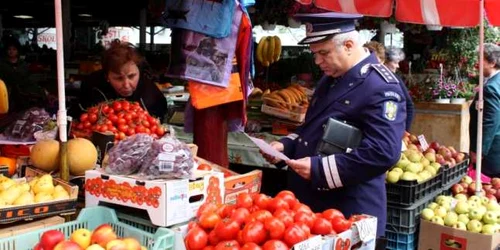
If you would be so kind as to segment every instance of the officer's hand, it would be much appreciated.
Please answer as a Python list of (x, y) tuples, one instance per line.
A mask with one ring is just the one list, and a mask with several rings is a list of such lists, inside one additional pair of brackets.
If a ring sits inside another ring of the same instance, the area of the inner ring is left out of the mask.
[(286, 161), (286, 164), (302, 177), (307, 180), (311, 180), (311, 159), (310, 157), (306, 157), (296, 160), (290, 160)]
[[(264, 153), (262, 150), (259, 150), (259, 151), (261, 154), (266, 160), (268, 162), (272, 164), (275, 164), (279, 162), (281, 160), (279, 159)], [(281, 142), (275, 141), (274, 141), (270, 143), (270, 146), (277, 150), (277, 151), (282, 152), (284, 151), (284, 146)]]

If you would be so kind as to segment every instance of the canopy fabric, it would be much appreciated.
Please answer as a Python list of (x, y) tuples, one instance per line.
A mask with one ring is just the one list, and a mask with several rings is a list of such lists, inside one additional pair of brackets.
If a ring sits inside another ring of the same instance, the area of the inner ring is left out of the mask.
[(392, 15), (392, 12), (394, 0), (296, 0), (300, 3), (306, 5), (313, 4), (317, 7), (323, 9), (331, 11), (355, 14), (361, 14), (369, 16), (380, 17), (388, 17)]
[(500, 10), (500, 1), (498, 0), (486, 0), (485, 3), (486, 17), (488, 20), (489, 24), (491, 24), (493, 26), (499, 27), (500, 25), (500, 14), (499, 16)]

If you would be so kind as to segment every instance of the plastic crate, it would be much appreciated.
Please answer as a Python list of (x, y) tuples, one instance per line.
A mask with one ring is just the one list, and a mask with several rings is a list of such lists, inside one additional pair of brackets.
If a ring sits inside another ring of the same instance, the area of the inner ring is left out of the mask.
[(454, 167), (450, 168), (450, 167), (446, 165), (442, 167), (443, 171), (442, 180), (442, 184), (444, 188), (444, 186), (448, 186), (451, 184), (458, 183), (461, 179), (461, 178), (467, 174), (467, 172), (469, 164), (470, 159), (468, 155), (466, 154), (465, 160), (455, 165)]
[(393, 232), (389, 230), (386, 230), (386, 232), (387, 244), (386, 249), (391, 250), (416, 250), (418, 247), (418, 238), (419, 234), (418, 230), (415, 232), (410, 234)]
[(418, 228), (420, 220), (420, 215), (421, 211), (435, 199), (435, 197), (441, 194), (442, 190), (439, 189), (433, 193), (427, 196), (423, 199), (417, 203), (410, 207), (400, 207), (387, 204), (387, 218), (386, 229), (390, 231), (395, 232), (409, 234), (416, 232)]
[(116, 234), (120, 237), (131, 237), (136, 238), (139, 242), (150, 250), (159, 250), (161, 249), (174, 250), (174, 232), (166, 228), (159, 228), (154, 234), (138, 229), (119, 221), (114, 210), (109, 208), (96, 206), (96, 207), (85, 208), (80, 213), (76, 221), (74, 221), (50, 227), (19, 235), (0, 239), (0, 249), (5, 250), (16, 250), (20, 249), (25, 250), (32, 250), (33, 248), (39, 241), (40, 236), (47, 230), (60, 230), (68, 238), (73, 231), (79, 228), (85, 228), (92, 230), (102, 224), (107, 223), (112, 226)]
[(424, 182), (420, 183), (416, 181), (403, 181), (401, 180), (396, 183), (386, 183), (387, 203), (391, 205), (395, 205), (401, 207), (409, 207), (415, 204), (429, 196), (431, 194), (442, 189), (442, 179), (443, 171), (441, 167), (437, 174), (432, 178)]
[(152, 224), (149, 219), (131, 215), (117, 211), (116, 210), (116, 214), (117, 216), (119, 221), (131, 226), (135, 227), (147, 232), (152, 233), (156, 232), (160, 227)]

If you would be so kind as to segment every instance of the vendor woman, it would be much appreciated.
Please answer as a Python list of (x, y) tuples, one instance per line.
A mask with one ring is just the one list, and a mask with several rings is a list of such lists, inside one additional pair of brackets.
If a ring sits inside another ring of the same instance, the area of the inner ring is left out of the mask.
[(167, 111), (167, 105), (165, 97), (162, 93), (149, 77), (145, 75), (141, 67), (144, 63), (144, 60), (134, 47), (130, 43), (117, 42), (113, 42), (110, 47), (104, 53), (102, 60), (102, 70), (92, 73), (82, 84), (79, 100), (81, 107), (77, 109), (86, 109), (90, 107), (106, 100), (123, 99), (130, 101), (138, 102), (149, 111), (150, 115), (163, 119)]

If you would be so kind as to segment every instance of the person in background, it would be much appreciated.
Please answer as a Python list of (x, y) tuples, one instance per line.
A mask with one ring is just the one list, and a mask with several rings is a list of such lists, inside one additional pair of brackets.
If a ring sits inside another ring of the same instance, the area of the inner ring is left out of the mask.
[(90, 75), (82, 82), (79, 100), (81, 107), (75, 107), (70, 114), (77, 117), (82, 112), (81, 108), (86, 109), (90, 107), (106, 100), (123, 99), (140, 103), (142, 107), (148, 110), (150, 114), (163, 120), (167, 110), (167, 104), (165, 96), (163, 94), (143, 69), (145, 63), (143, 58), (131, 44), (117, 41), (112, 43), (110, 47), (104, 53), (102, 60), (102, 65), (103, 69), (95, 72)]
[[(405, 100), (397, 79), (392, 72), (379, 62), (375, 55), (363, 47), (359, 32), (355, 30), (355, 20), (363, 16), (341, 13), (298, 14), (294, 17), (306, 24), (306, 38), (299, 44), (309, 44), (311, 51), (314, 55), (314, 61), (325, 74), (318, 83), (306, 114), (305, 121), (295, 132), (270, 144), (275, 149), (282, 152), (292, 160), (282, 161), (263, 153), (266, 160), (278, 166), (287, 164), (288, 189), (315, 212), (333, 208), (339, 209), (348, 217), (354, 214), (369, 214), (377, 217), (377, 249), (385, 249), (385, 232), (387, 207), (385, 183), (385, 173), (400, 159), (403, 133), (405, 128), (406, 110)], [(326, 155), (318, 152), (318, 146), (323, 141), (323, 132), (331, 119), (351, 124), (362, 131), (362, 139), (357, 147)]]
[[(483, 69), (484, 83), (483, 94), (484, 98), (483, 121), (482, 128), (483, 132), (482, 149), (482, 173), (490, 177), (500, 177), (500, 74), (498, 74), (500, 70), (500, 46), (487, 42), (484, 46), (484, 58)], [(477, 94), (473, 102), (470, 106), (470, 123), (469, 128), (471, 159), (475, 162), (475, 155), (477, 148), (477, 125), (478, 113), (476, 108), (476, 104), (478, 100)]]
[(3, 60), (3, 64), (10, 69), (15, 73), (24, 76), (22, 77), (26, 77), (28, 73), (28, 65), (25, 61), (20, 58), (21, 46), (21, 45), (17, 39), (12, 38), (7, 40), (5, 44), (5, 59)]

